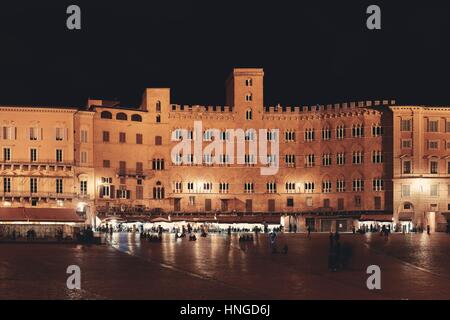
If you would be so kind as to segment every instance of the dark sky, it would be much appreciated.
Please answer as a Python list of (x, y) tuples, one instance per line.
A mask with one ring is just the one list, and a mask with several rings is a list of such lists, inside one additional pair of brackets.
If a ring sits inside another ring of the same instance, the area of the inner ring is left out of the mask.
[[(121, 100), (124, 107), (138, 105), (145, 87), (172, 87), (172, 102), (183, 104), (224, 104), (224, 81), (233, 67), (263, 67), (265, 71), (265, 90), (266, 104), (302, 105), (382, 98), (395, 98), (402, 104), (450, 104), (450, 5), (443, 1), (339, 1), (335, 0), (289, 1), (156, 0), (136, 1), (52, 1), (34, 0), (0, 5), (0, 104), (66, 105), (83, 106), (88, 97)], [(378, 4), (382, 10), (382, 31), (369, 31), (366, 27), (366, 7), (371, 4)], [(82, 31), (69, 31), (66, 27), (66, 7), (71, 4), (80, 5), (82, 12)]]

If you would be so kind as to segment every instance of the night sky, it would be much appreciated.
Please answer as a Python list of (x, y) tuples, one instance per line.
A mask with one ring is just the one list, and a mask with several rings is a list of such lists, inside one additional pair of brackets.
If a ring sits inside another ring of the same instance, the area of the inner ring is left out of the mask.
[[(35, 1), (0, 4), (0, 104), (83, 106), (88, 98), (119, 99), (123, 106), (133, 107), (138, 105), (145, 87), (171, 87), (173, 103), (217, 105), (224, 104), (225, 79), (234, 67), (261, 67), (265, 69), (265, 104), (307, 105), (370, 99), (393, 98), (403, 104), (450, 105), (450, 5), (442, 1), (324, 1), (320, 0), (304, 1), (218, 1), (173, 0), (119, 1)], [(366, 8), (371, 4), (378, 4), (382, 10), (382, 31), (369, 31), (366, 27)], [(71, 4), (78, 4), (82, 11), (82, 31), (71, 31), (66, 28), (66, 7)]]

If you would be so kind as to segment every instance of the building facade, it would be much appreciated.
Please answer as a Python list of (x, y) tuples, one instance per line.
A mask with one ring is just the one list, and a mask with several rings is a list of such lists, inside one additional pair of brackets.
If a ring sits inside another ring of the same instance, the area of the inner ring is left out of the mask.
[(393, 177), (394, 189), (394, 221), (402, 224), (404, 229), (416, 227), (426, 228), (430, 225), (431, 231), (445, 231), (449, 222), (450, 202), (450, 111), (448, 107), (396, 106), (391, 108), (393, 116), (394, 173)]
[[(71, 207), (80, 209), (91, 223), (95, 216), (128, 214), (139, 215), (149, 214), (180, 216), (280, 216), (283, 225), (295, 225), (299, 231), (309, 226), (317, 231), (349, 230), (357, 223), (399, 223), (400, 198), (396, 190), (402, 176), (398, 174), (399, 157), (404, 158), (398, 148), (398, 112), (404, 107), (392, 107), (396, 102), (386, 100), (311, 106), (265, 106), (264, 101), (263, 69), (235, 69), (226, 83), (226, 106), (203, 106), (174, 104), (170, 98), (170, 89), (146, 89), (140, 106), (136, 108), (121, 107), (117, 102), (90, 99), (84, 108), (0, 107), (0, 121), (2, 125), (2, 182), (3, 206)], [(233, 141), (232, 154), (209, 147), (214, 143), (223, 146)], [(440, 196), (449, 180), (449, 174), (442, 171)], [(191, 151), (173, 152), (183, 142), (191, 146)], [(262, 174), (262, 167), (278, 167), (274, 174)], [(441, 107), (440, 121), (449, 117), (449, 110)], [(436, 111), (421, 108), (421, 118)], [(448, 130), (438, 139), (448, 141)], [(267, 151), (259, 144), (263, 137), (266, 141)], [(256, 155), (251, 150), (252, 144), (258, 146)], [(448, 142), (445, 151), (440, 157), (448, 156)], [(439, 205), (445, 206), (443, 196)]]

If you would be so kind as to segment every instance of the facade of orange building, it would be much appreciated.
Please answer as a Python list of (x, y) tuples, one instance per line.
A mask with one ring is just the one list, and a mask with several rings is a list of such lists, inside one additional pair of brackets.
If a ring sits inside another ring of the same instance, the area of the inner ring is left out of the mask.
[[(16, 140), (1, 139), (2, 149), (13, 148), (9, 161), (3, 152), (2, 178), (14, 177), (13, 188), (6, 193), (2, 182), (3, 206), (25, 206), (82, 208), (90, 222), (95, 215), (154, 213), (175, 216), (182, 215), (235, 217), (245, 215), (278, 216), (284, 225), (296, 225), (299, 231), (309, 226), (318, 231), (340, 230), (346, 231), (362, 223), (392, 223), (400, 203), (395, 188), (397, 140), (396, 124), (394, 101), (373, 101), (312, 106), (266, 106), (264, 102), (263, 69), (235, 69), (226, 83), (226, 106), (197, 106), (174, 104), (170, 98), (170, 89), (147, 89), (138, 108), (124, 108), (114, 102), (90, 99), (86, 108), (1, 108), (0, 117), (3, 127), (14, 126), (20, 129)], [(231, 139), (226, 130), (257, 130), (245, 137), (241, 165), (236, 162), (239, 152), (235, 149), (234, 156), (219, 155), (220, 162), (211, 162), (211, 154), (203, 153), (200, 160), (192, 154), (172, 155), (172, 151), (180, 142), (180, 131), (187, 130), (189, 140), (197, 140), (201, 136), (202, 151), (215, 140), (210, 133), (213, 129), (219, 130), (223, 143)], [(279, 141), (279, 153), (276, 160), (279, 168), (274, 175), (261, 175), (261, 164), (250, 156), (248, 144), (260, 138), (259, 129), (268, 129), (269, 146)], [(54, 162), (54, 166), (40, 165), (34, 172), (39, 175), (39, 192), (30, 192), (31, 185), (26, 175), (22, 180), (15, 178), (21, 167), (33, 167), (29, 151), (35, 144), (39, 147), (39, 161)], [(41, 127), (41, 140), (29, 140), (28, 128)], [(59, 140), (52, 134), (60, 127), (65, 133), (63, 140)], [(60, 163), (56, 153), (59, 148), (63, 149), (65, 166)], [(63, 192), (56, 186), (59, 176), (64, 176)], [(449, 178), (448, 173), (442, 176), (442, 187)], [(443, 108), (441, 117), (448, 117), (448, 109)], [(202, 132), (194, 132), (200, 123)]]
[(395, 221), (402, 224), (405, 229), (415, 226), (426, 228), (430, 225), (431, 231), (445, 231), (449, 221), (450, 203), (450, 107), (395, 106), (391, 108), (393, 112), (394, 173), (393, 177), (394, 189), (394, 217)]

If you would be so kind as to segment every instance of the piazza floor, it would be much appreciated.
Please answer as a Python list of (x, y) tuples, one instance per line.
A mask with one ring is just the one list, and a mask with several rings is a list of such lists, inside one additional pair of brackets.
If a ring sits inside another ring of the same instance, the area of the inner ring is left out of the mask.
[[(450, 234), (393, 234), (387, 239), (376, 234), (359, 235), (341, 234), (342, 247), (351, 248), (352, 255), (348, 268), (334, 272), (328, 270), (329, 239), (327, 234), (313, 234), (311, 241), (303, 234), (280, 234), (277, 240), (278, 248), (288, 244), (289, 254), (271, 254), (267, 235), (261, 234), (252, 242), (240, 243), (236, 234), (232, 236), (214, 234), (192, 243), (186, 239), (176, 241), (173, 235), (164, 235), (162, 243), (152, 243), (140, 240), (137, 234), (121, 233), (108, 238), (109, 245), (89, 246), (62, 244), (0, 244), (0, 299), (265, 299), (450, 299)], [(81, 269), (81, 290), (70, 291), (66, 287), (66, 270), (69, 265), (78, 265)], [(369, 265), (378, 265), (381, 269), (381, 291), (368, 291), (366, 284), (367, 277), (366, 270)]]

